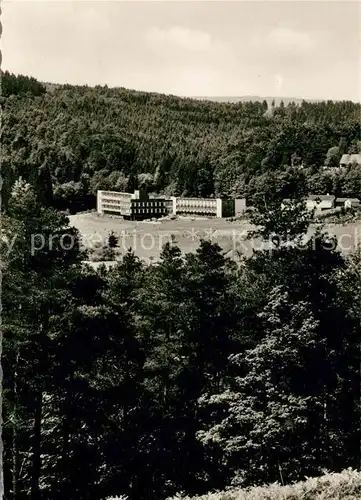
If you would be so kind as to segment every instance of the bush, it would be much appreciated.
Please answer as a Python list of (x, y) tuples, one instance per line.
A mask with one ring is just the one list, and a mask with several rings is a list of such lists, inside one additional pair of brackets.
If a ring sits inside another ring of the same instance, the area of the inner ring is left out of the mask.
[[(327, 473), (320, 477), (314, 478), (309, 478), (304, 481), (289, 485), (283, 486), (277, 483), (261, 487), (253, 487), (245, 489), (238, 488), (227, 491), (210, 493), (197, 497), (183, 497), (179, 495), (169, 500), (275, 500), (355, 500), (361, 497), (361, 472), (349, 469), (339, 473)], [(110, 500), (116, 500), (115, 498)]]
[(95, 246), (88, 251), (88, 257), (90, 261), (95, 262), (113, 261), (117, 259), (121, 254), (120, 250), (115, 249), (107, 245), (105, 246), (98, 245), (100, 246)]
[(118, 243), (118, 238), (114, 233), (112, 230), (108, 238), (108, 247), (112, 249), (116, 248)]

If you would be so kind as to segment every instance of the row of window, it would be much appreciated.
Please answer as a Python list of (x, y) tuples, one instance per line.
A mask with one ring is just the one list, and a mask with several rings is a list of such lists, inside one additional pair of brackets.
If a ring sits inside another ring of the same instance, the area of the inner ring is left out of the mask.
[(137, 206), (144, 207), (152, 207), (157, 206), (159, 207), (164, 205), (164, 202), (156, 201), (150, 201), (138, 202), (137, 200), (133, 200), (133, 204)]
[[(153, 202), (147, 201), (143, 202), (139, 202), (136, 200), (131, 200), (133, 201), (132, 205), (134, 205), (138, 207), (161, 207), (165, 205), (164, 202)], [(107, 200), (102, 200), (102, 204), (103, 206), (107, 206), (109, 204), (121, 206), (129, 206), (129, 200), (121, 200), (105, 199)]]
[(102, 199), (107, 198), (121, 198), (130, 199), (132, 195), (128, 193), (114, 192), (107, 192), (106, 194), (102, 195), (100, 195), (104, 198)]
[(118, 210), (118, 211), (120, 210), (120, 206), (116, 204), (106, 203), (104, 205), (103, 203), (103, 208)]
[(133, 207), (132, 210), (133, 213), (139, 214), (143, 214), (160, 213), (164, 213), (168, 211), (163, 207), (164, 208), (153, 208), (151, 211), (148, 207), (148, 209), (138, 208)]
[(177, 213), (182, 212), (201, 212), (214, 213), (216, 212), (216, 208), (214, 207), (177, 207)]
[(206, 207), (204, 206), (211, 207), (217, 205), (217, 201), (215, 200), (185, 200), (179, 199), (176, 201), (177, 205), (183, 205), (197, 207)]
[(107, 200), (102, 200), (102, 204), (104, 205), (108, 203), (110, 203), (120, 205), (129, 205), (129, 200), (121, 200), (105, 199)]
[[(123, 199), (117, 199), (107, 198), (102, 200), (102, 205), (105, 206), (113, 205), (124, 206), (128, 206), (131, 200), (132, 205), (142, 207), (154, 207), (171, 206), (172, 204), (168, 202), (160, 201), (143, 201)], [(216, 204), (213, 200), (207, 201), (198, 201), (182, 200), (177, 203), (177, 209), (181, 208), (187, 210), (205, 208), (211, 210), (216, 208)]]

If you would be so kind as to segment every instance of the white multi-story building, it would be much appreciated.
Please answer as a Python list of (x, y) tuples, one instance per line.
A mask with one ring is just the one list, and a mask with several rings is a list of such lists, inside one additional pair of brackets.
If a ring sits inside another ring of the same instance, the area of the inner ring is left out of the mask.
[(105, 214), (109, 214), (122, 216), (131, 215), (131, 200), (139, 197), (139, 192), (131, 193), (111, 191), (97, 191), (97, 212), (102, 215)]
[(169, 214), (188, 216), (195, 215), (222, 218), (241, 215), (245, 211), (246, 207), (245, 199), (198, 198), (193, 198), (171, 197), (171, 199), (159, 198), (155, 199), (147, 197), (146, 193), (137, 190), (133, 193), (129, 193), (112, 191), (97, 191), (97, 212), (102, 215), (104, 214), (117, 215), (124, 217), (133, 219), (153, 217), (160, 217)]

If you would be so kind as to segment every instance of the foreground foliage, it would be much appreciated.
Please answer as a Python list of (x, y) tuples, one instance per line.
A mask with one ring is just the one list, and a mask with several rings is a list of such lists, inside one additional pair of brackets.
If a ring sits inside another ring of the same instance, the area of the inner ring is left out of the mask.
[(9, 211), (2, 219), (1, 251), (3, 271), (2, 295), (3, 311), (3, 425), (5, 498), (10, 499), (99, 500), (121, 493), (133, 500), (164, 499), (184, 490), (190, 496), (233, 485), (257, 485), (281, 480), (287, 483), (321, 473), (324, 469), (337, 471), (360, 466), (360, 380), (361, 296), (360, 253), (347, 260), (334, 249), (328, 236), (320, 233), (303, 247), (288, 245), (287, 234), (297, 241), (297, 233), (305, 230), (302, 207), (273, 210), (274, 218), (260, 211), (257, 217), (263, 238), (275, 229), (282, 231), (292, 223), (291, 212), (302, 215), (280, 238), (275, 248), (259, 251), (237, 265), (225, 257), (219, 245), (203, 240), (195, 253), (183, 255), (175, 243), (164, 245), (159, 263), (146, 267), (129, 251), (114, 269), (94, 271), (80, 264), (84, 258), (76, 229), (69, 227), (67, 217), (42, 204), (31, 185), (19, 179), (10, 193)]
[(237, 488), (228, 490), (223, 492), (216, 492), (196, 497), (178, 496), (173, 497), (172, 500), (278, 500), (353, 500), (361, 496), (361, 473), (350, 469), (339, 473), (328, 473), (316, 478), (309, 478), (304, 481), (285, 486), (276, 483), (268, 486), (254, 487), (247, 489), (241, 489)]

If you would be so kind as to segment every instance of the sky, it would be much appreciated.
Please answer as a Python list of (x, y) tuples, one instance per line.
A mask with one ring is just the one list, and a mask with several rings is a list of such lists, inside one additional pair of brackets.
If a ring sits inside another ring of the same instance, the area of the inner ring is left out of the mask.
[(329, 0), (205, 1), (108, 1), (2, 0), (2, 20), (3, 30), (1, 45), (3, 57), (2, 68), (17, 73), (29, 75), (48, 82), (115, 86), (187, 96), (276, 96), (301, 98), (361, 100), (361, 1)]

